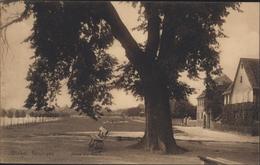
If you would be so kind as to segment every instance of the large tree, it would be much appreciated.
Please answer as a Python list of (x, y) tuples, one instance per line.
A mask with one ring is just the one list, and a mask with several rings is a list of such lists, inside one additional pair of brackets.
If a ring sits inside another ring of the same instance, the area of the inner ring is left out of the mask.
[[(162, 150), (170, 154), (178, 149), (173, 136), (169, 103), (169, 98), (182, 99), (193, 92), (190, 86), (179, 80), (181, 72), (187, 71), (189, 78), (199, 78), (199, 72), (205, 72), (207, 77), (205, 81), (206, 86), (211, 85), (212, 75), (220, 73), (221, 69), (219, 65), (219, 54), (217, 38), (225, 36), (221, 27), (225, 21), (224, 19), (229, 13), (229, 8), (239, 10), (239, 3), (211, 3), (202, 2), (196, 3), (164, 2), (131, 2), (132, 6), (139, 9), (139, 25), (134, 29), (142, 31), (148, 35), (145, 43), (138, 43), (128, 30), (111, 2), (57, 1), (53, 2), (47, 2), (24, 1), (26, 8), (19, 20), (31, 14), (35, 16), (32, 36), (28, 38), (35, 50), (35, 61), (30, 68), (28, 79), (31, 83), (28, 88), (32, 91), (25, 103), (28, 108), (35, 107), (39, 109), (46, 108), (59, 91), (61, 80), (68, 79), (68, 86), (72, 100), (72, 107), (82, 111), (96, 119), (100, 114), (101, 107), (111, 103), (112, 96), (109, 92), (113, 86), (130, 91), (134, 94), (143, 98), (145, 102), (146, 125), (145, 134), (142, 143), (147, 150)], [(116, 61), (105, 50), (112, 45), (114, 39), (117, 39), (125, 50), (129, 63), (122, 65), (118, 69), (122, 74), (117, 76), (113, 79), (113, 71)], [(7, 0), (6, 4), (15, 0)]]

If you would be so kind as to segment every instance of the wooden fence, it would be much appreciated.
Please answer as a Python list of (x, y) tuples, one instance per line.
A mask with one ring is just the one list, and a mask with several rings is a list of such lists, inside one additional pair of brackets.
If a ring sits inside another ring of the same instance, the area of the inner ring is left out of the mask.
[(24, 125), (32, 123), (41, 123), (46, 122), (55, 121), (60, 119), (60, 117), (32, 117), (28, 115), (25, 117), (0, 117), (0, 126), (3, 127), (7, 127), (20, 125)]

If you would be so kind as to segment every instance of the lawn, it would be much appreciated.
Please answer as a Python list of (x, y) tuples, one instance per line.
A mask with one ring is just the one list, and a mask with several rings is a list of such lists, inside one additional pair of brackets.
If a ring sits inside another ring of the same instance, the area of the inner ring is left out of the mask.
[[(120, 140), (117, 138), (109, 136), (105, 141), (105, 148), (103, 152), (99, 153), (91, 153), (88, 149), (88, 144), (90, 137), (85, 133), (97, 131), (100, 126), (103, 126), (113, 132), (117, 132), (120, 136), (120, 132), (128, 132), (129, 134), (144, 131), (145, 126), (143, 122), (134, 121), (129, 119), (124, 119), (118, 116), (107, 116), (98, 121), (95, 121), (87, 117), (72, 117), (64, 118), (61, 120), (44, 123), (39, 123), (20, 126), (16, 126), (9, 128), (0, 128), (0, 157), (1, 163), (69, 163), (73, 164), (84, 163), (95, 164), (99, 163), (106, 164), (122, 164), (126, 163), (145, 164), (198, 164), (202, 163), (198, 157), (198, 155), (211, 156), (217, 156), (230, 158), (233, 160), (239, 160), (248, 164), (257, 164), (257, 145), (245, 143), (241, 144), (210, 142), (191, 141), (183, 140), (178, 140), (177, 144), (189, 150), (189, 151), (182, 154), (174, 155), (166, 155), (159, 153), (154, 153), (146, 152), (141, 149), (135, 149), (130, 146), (138, 142), (138, 138), (133, 138), (126, 140)], [(175, 135), (187, 136), (179, 130), (175, 130)]]
[[(32, 124), (25, 126), (17, 126), (10, 128), (1, 128), (0, 138), (1, 140), (0, 146), (1, 162), (10, 163), (8, 162), (17, 163), (75, 163), (120, 163), (118, 164), (127, 163), (171, 163), (185, 160), (180, 158), (184, 156), (172, 156), (155, 153), (147, 153), (142, 150), (129, 147), (130, 146), (137, 143), (137, 140), (118, 140), (115, 138), (108, 137), (105, 142), (105, 148), (102, 153), (94, 154), (88, 151), (89, 136), (77, 134), (77, 132), (83, 132), (96, 131), (101, 126), (103, 126), (109, 130), (115, 131), (134, 132), (138, 131), (139, 132), (144, 130), (144, 123), (134, 121), (113, 116), (114, 117), (108, 116), (110, 117), (105, 117), (99, 121), (95, 121), (87, 117), (65, 118), (62, 120), (45, 123), (36, 124)], [(199, 162), (199, 158), (193, 157), (190, 161), (195, 161)]]

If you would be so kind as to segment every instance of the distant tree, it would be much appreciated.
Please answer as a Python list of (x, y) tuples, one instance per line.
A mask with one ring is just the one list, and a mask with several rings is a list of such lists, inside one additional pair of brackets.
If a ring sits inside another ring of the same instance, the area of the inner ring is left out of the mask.
[(9, 118), (13, 118), (14, 116), (14, 112), (10, 110), (8, 110), (6, 116)]
[(181, 100), (175, 101), (177, 100), (172, 100), (170, 106), (171, 104), (171, 110), (173, 119), (174, 118), (180, 118), (189, 117), (189, 115), (192, 119), (196, 119), (196, 107), (193, 105), (187, 100)]
[(14, 115), (17, 119), (18, 118), (20, 117), (20, 111), (19, 110), (15, 110)]
[(137, 107), (127, 108), (126, 111), (125, 109), (123, 113), (128, 116), (141, 116), (142, 108), (138, 106)]
[(211, 114), (213, 118), (214, 119), (221, 115), (223, 111), (224, 105), (224, 99), (223, 92), (227, 89), (230, 84), (230, 82), (223, 82), (223, 84), (219, 85), (215, 82), (214, 84), (214, 81), (211, 85), (206, 88), (206, 94), (205, 109), (208, 113), (210, 111)]
[(35, 106), (37, 110), (46, 107), (54, 99), (60, 88), (60, 80), (69, 79), (68, 86), (72, 102), (72, 108), (80, 110), (97, 119), (103, 106), (110, 104), (112, 97), (110, 93), (113, 67), (116, 62), (105, 50), (112, 45), (114, 39), (117, 39), (125, 50), (129, 63), (122, 65), (119, 69), (123, 74), (118, 76), (114, 84), (118, 88), (123, 88), (144, 99), (145, 103), (146, 124), (145, 135), (142, 142), (147, 150), (164, 150), (167, 154), (179, 150), (173, 137), (169, 102), (170, 98), (181, 99), (185, 98), (194, 91), (186, 84), (179, 81), (180, 73), (187, 70), (189, 78), (198, 78), (199, 72), (205, 71), (207, 76), (205, 80), (206, 86), (210, 85), (212, 75), (220, 73), (217, 37), (224, 37), (222, 26), (225, 21), (225, 17), (229, 14), (229, 9), (239, 10), (239, 3), (230, 2), (212, 3), (201, 2), (195, 3), (163, 2), (131, 2), (134, 7), (139, 7), (139, 23), (135, 29), (143, 31), (148, 36), (145, 43), (137, 43), (125, 26), (111, 2), (102, 2), (95, 3), (91, 2), (55, 1), (50, 3), (43, 1), (35, 3), (35, 1), (24, 1), (26, 6), (24, 17), (33, 14), (35, 18), (33, 33), (28, 39), (35, 50), (34, 63), (31, 67), (27, 79), (30, 83), (28, 87), (31, 92), (26, 102), (26, 108)]
[(0, 117), (5, 117), (7, 114), (6, 110), (2, 109), (0, 111)]

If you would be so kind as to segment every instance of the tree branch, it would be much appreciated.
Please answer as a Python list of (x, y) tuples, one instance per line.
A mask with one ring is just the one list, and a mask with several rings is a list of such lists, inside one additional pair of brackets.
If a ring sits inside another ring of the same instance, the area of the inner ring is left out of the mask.
[(117, 12), (111, 3), (112, 2), (107, 2), (102, 4), (104, 4), (104, 10), (100, 11), (104, 20), (108, 22), (111, 27), (112, 32), (115, 37), (122, 45), (126, 51), (126, 55), (129, 60), (136, 68), (138, 70), (142, 67), (142, 63), (144, 56), (144, 52), (140, 48), (137, 43), (132, 36), (120, 18)]
[(174, 45), (173, 47), (175, 33), (174, 32), (173, 27), (173, 23), (171, 21), (171, 14), (166, 12), (164, 18), (163, 23), (162, 36), (161, 34), (160, 48), (158, 58), (158, 60), (161, 60), (166, 58), (172, 54), (174, 50)]
[(25, 9), (21, 14), (21, 15), (9, 22), (3, 25), (0, 25), (0, 31), (15, 23), (20, 22), (24, 19), (26, 19), (30, 14), (30, 9), (31, 8), (27, 7)]
[(157, 55), (158, 50), (159, 46), (160, 36), (160, 20), (158, 10), (153, 6), (151, 5), (157, 5), (155, 4), (147, 4), (146, 2), (145, 6), (145, 10), (147, 18), (148, 24), (147, 30), (148, 34), (147, 42), (145, 51), (148, 56), (151, 60), (154, 60)]
[(7, 23), (0, 27), (0, 30), (4, 29), (5, 28), (6, 28), (14, 23), (22, 21), (23, 19), (20, 15), (19, 17)]

